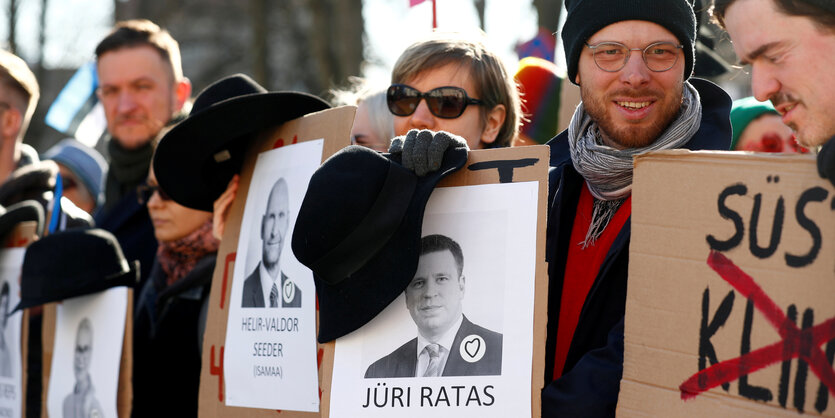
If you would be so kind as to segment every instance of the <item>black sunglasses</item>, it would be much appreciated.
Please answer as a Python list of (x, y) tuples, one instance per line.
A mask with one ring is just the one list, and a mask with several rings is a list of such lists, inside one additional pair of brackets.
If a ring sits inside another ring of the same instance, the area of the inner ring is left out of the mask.
[(387, 102), (390, 112), (397, 116), (408, 116), (414, 113), (418, 106), (421, 99), (425, 99), (430, 112), (437, 117), (447, 119), (453, 119), (460, 116), (470, 104), (477, 105), (484, 104), (481, 100), (468, 97), (467, 93), (463, 88), (448, 86), (435, 88), (425, 93), (407, 85), (401, 84), (392, 84), (387, 91)]
[(165, 193), (158, 185), (154, 185), (142, 184), (137, 187), (137, 199), (140, 205), (147, 203), (155, 192), (157, 192), (159, 196), (163, 201), (167, 201), (171, 200), (170, 196)]

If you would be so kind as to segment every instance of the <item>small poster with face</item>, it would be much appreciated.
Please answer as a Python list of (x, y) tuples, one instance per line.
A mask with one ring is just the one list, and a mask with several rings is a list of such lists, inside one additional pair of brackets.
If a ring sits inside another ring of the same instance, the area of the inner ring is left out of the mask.
[[(540, 375), (532, 354), (541, 351), (540, 327), (545, 324), (535, 321), (537, 281), (544, 279), (538, 244), (547, 155), (541, 148), (532, 150), (471, 152), (468, 166), (441, 185), (458, 181), (457, 187), (439, 187), (434, 190), (426, 206), (422, 227), (419, 258), (416, 271), (402, 295), (362, 328), (336, 340), (328, 415), (334, 417), (387, 417), (391, 416), (448, 417), (502, 417), (526, 415), (539, 407), (532, 404), (532, 394), (541, 390)], [(512, 172), (515, 163), (518, 167), (537, 166), (515, 180)], [(540, 158), (521, 160), (512, 157), (532, 153)], [(479, 167), (492, 167), (490, 174), (478, 173)], [(487, 164), (478, 165), (479, 158), (489, 160)], [(510, 169), (496, 171), (499, 166)]]
[(16, 417), (21, 416), (22, 390), (21, 330), (22, 310), (12, 314), (11, 312), (20, 300), (19, 278), (25, 252), (24, 248), (12, 248), (0, 251), (0, 416)]
[(128, 299), (128, 289), (124, 287), (115, 287), (99, 293), (65, 300), (57, 305), (56, 314), (54, 347), (47, 393), (47, 409), (49, 416), (69, 418), (117, 417), (117, 392)]
[(319, 406), (316, 349), (315, 288), (311, 271), (297, 261), (290, 247), (290, 239), (297, 214), (311, 177), (321, 162), (324, 140), (316, 139), (274, 149), (258, 154), (243, 214), (233, 279), (225, 347), (224, 373), (226, 377), (226, 405), (316, 412)]

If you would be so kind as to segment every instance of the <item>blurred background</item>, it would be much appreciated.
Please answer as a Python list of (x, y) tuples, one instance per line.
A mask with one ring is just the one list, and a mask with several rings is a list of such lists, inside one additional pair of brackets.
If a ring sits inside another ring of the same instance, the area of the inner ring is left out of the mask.
[[(41, 84), (41, 99), (25, 141), (41, 152), (66, 135), (46, 125), (44, 119), (50, 105), (78, 68), (94, 59), (94, 48), (117, 20), (147, 18), (167, 29), (180, 44), (185, 75), (192, 81), (195, 95), (212, 82), (224, 76), (238, 72), (248, 74), (270, 90), (299, 90), (325, 97), (329, 89), (344, 87), (349, 76), (364, 76), (379, 84), (388, 84), (390, 70), (400, 53), (416, 38), (432, 30), (434, 16), (439, 30), (483, 31), (493, 49), (501, 53), (511, 72), (515, 72), (520, 58), (531, 55), (554, 61), (564, 69), (558, 37), (563, 0), (434, 0), (382, 0), (65, 0), (0, 0), (0, 35), (3, 47), (22, 57), (30, 66)], [(700, 47), (709, 58), (697, 57), (697, 75), (723, 85), (735, 99), (750, 94), (748, 75), (728, 66), (735, 58), (726, 35), (710, 23), (701, 0), (695, 2), (701, 19)]]

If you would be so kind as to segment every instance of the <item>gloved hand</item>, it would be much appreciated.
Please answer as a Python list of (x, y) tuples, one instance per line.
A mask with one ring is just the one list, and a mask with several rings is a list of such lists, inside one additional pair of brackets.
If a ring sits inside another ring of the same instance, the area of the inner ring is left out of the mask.
[(415, 172), (419, 176), (423, 176), (440, 168), (445, 151), (451, 147), (463, 147), (469, 150), (466, 140), (459, 136), (443, 131), (434, 132), (429, 130), (422, 130), (412, 129), (406, 135), (395, 137), (390, 145), (389, 152), (393, 154), (401, 153), (401, 160), (404, 167)]
[(821, 147), (817, 157), (817, 166), (820, 176), (826, 178), (835, 186), (835, 136)]

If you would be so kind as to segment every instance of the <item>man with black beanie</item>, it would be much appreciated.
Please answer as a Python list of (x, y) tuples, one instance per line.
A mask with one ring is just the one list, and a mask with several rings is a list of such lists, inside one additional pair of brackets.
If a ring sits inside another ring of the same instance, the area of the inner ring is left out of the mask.
[(707, 81), (691, 78), (695, 57), (696, 18), (690, 0), (566, 0), (567, 17), (562, 33), (569, 80), (580, 86), (582, 99), (567, 129), (550, 141), (551, 161), (546, 258), (549, 271), (549, 290), (545, 387), (542, 393), (543, 416), (614, 416), (623, 368), (623, 323), (626, 295), (629, 248), (633, 157), (650, 151), (680, 148), (695, 150), (728, 150), (731, 138), (729, 115), (731, 100), (721, 88)]
[(832, 52), (835, 48), (835, 0), (715, 0), (711, 12), (715, 21), (729, 33), (739, 61), (752, 67), (752, 89), (755, 97), (761, 101), (770, 100), (783, 118), (783, 122), (795, 130), (798, 142), (811, 150), (820, 147), (818, 154), (818, 172), (835, 186), (835, 123), (835, 56)]

